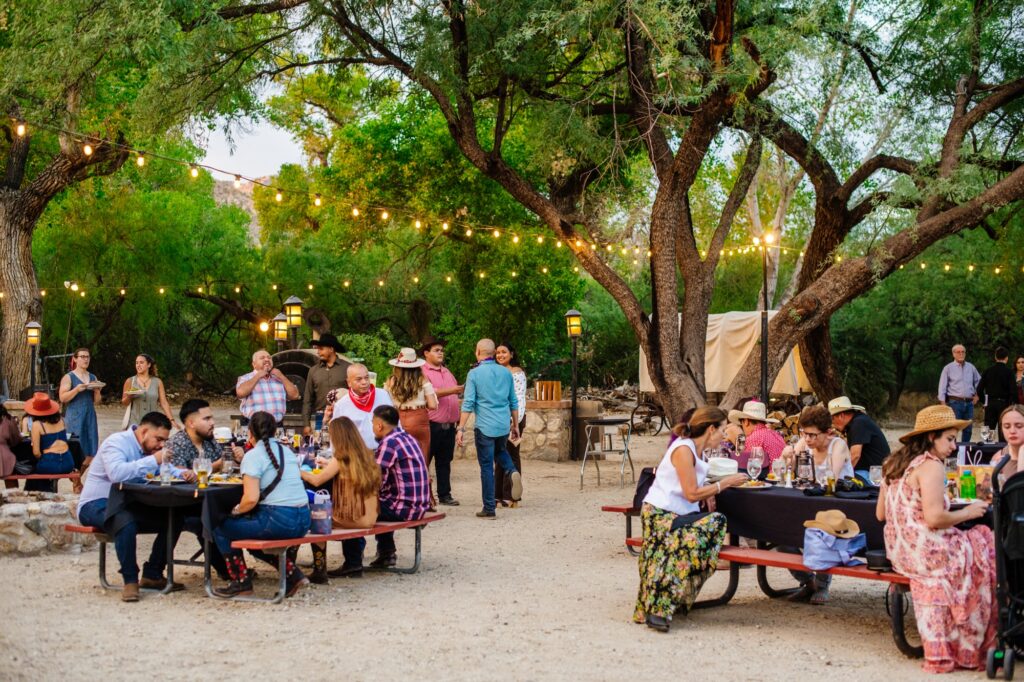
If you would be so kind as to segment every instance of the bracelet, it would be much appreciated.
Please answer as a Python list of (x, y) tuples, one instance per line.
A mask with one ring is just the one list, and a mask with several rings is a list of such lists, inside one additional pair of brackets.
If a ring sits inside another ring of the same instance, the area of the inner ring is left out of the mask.
[(717, 489), (717, 493), (720, 494), (721, 492), (721, 486), (720, 482), (716, 482)]

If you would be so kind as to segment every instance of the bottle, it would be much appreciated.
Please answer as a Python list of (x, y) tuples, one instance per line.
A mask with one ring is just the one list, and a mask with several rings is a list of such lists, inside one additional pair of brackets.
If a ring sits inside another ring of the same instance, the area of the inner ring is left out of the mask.
[(960, 497), (964, 499), (976, 499), (976, 481), (973, 473), (971, 469), (965, 469), (960, 478)]

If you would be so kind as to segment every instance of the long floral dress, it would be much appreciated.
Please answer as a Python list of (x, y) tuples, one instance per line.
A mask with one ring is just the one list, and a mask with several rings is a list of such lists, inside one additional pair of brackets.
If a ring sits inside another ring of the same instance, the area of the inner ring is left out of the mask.
[(939, 461), (934, 455), (927, 453), (914, 458), (901, 478), (886, 485), (885, 496), (886, 522), (884, 531), (887, 554), (895, 569), (909, 578), (918, 627), (924, 650), (924, 670), (930, 672), (950, 672), (956, 668), (979, 669), (984, 668), (986, 651), (994, 643), (997, 615), (994, 599), (995, 577), (994, 537), (990, 527), (977, 526), (966, 531), (955, 528), (934, 530), (924, 522), (920, 491), (907, 484), (909, 474), (929, 458)]
[(633, 620), (638, 623), (644, 623), (647, 614), (671, 620), (676, 611), (689, 612), (703, 584), (716, 570), (719, 551), (726, 535), (726, 517), (719, 513), (712, 513), (689, 525), (675, 531), (671, 529), (676, 514), (645, 503), (642, 507), (643, 544), (639, 560), (640, 585)]

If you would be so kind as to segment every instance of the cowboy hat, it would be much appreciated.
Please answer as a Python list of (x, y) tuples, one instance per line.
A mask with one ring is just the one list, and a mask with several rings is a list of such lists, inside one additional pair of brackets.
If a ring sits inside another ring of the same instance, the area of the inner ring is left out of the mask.
[(412, 369), (421, 367), (427, 362), (421, 358), (418, 358), (414, 349), (410, 348), (402, 348), (397, 358), (388, 361), (389, 365), (401, 368)]
[(950, 406), (938, 404), (925, 407), (917, 413), (913, 430), (898, 438), (900, 442), (906, 444), (915, 436), (936, 431), (942, 431), (954, 428), (959, 431), (971, 424), (971, 420), (959, 420)]
[(743, 406), (743, 410), (731, 410), (728, 415), (729, 422), (738, 424), (742, 418), (743, 419), (773, 424), (779, 424), (778, 420), (773, 418), (769, 418), (766, 413), (766, 407), (764, 403), (757, 401), (748, 401)]
[(335, 335), (327, 333), (322, 335), (317, 339), (313, 340), (310, 345), (313, 347), (330, 347), (339, 353), (344, 351), (344, 347), (338, 340)]
[(840, 396), (828, 402), (828, 410), (831, 415), (835, 415), (847, 411), (856, 411), (866, 413), (865, 407), (852, 404), (850, 400), (847, 396)]
[(35, 392), (31, 400), (25, 403), (24, 410), (27, 415), (39, 417), (53, 415), (60, 411), (60, 404), (54, 401), (45, 392)]
[(849, 538), (859, 534), (860, 530), (859, 525), (851, 519), (848, 519), (842, 511), (833, 509), (834, 510), (826, 510), (817, 512), (814, 520), (804, 521), (804, 528), (814, 528), (822, 530), (829, 534), (839, 538)]
[(429, 336), (420, 346), (420, 354), (425, 353), (430, 350), (433, 346), (440, 345), (443, 347), (447, 346), (446, 342), (433, 336)]

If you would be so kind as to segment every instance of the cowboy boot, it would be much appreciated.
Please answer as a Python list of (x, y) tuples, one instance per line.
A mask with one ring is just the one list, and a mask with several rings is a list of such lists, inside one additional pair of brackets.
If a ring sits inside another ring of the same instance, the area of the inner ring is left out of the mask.
[(286, 597), (291, 597), (301, 588), (309, 584), (309, 580), (295, 564), (294, 560), (289, 556), (286, 560), (285, 568), (286, 572)]
[(329, 580), (326, 568), (326, 544), (314, 544), (311, 546), (313, 555), (313, 565), (314, 569), (312, 573), (309, 577), (310, 582), (317, 584), (328, 584)]
[(253, 594), (253, 587), (251, 578), (243, 555), (240, 554), (235, 556), (225, 557), (228, 573), (231, 579), (227, 586), (220, 588), (215, 588), (214, 593), (218, 596), (226, 598), (232, 598), (238, 596), (244, 596)]

